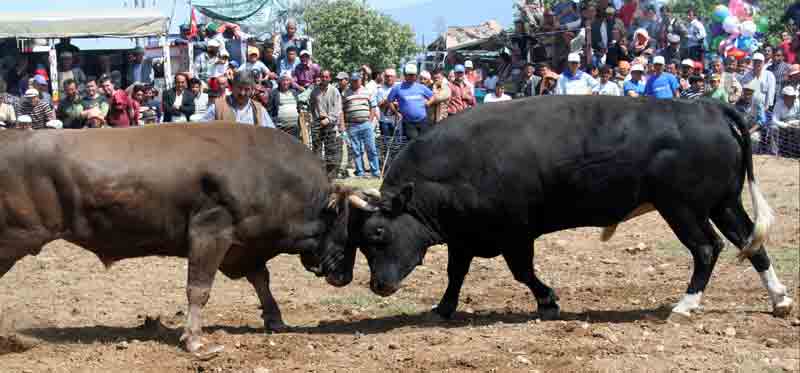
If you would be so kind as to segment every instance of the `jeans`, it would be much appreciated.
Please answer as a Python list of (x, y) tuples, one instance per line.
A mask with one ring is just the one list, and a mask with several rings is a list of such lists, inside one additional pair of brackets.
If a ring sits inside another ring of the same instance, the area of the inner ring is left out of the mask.
[(373, 176), (379, 176), (379, 164), (378, 153), (376, 147), (374, 130), (371, 122), (368, 121), (360, 124), (351, 124), (347, 129), (355, 164), (355, 176), (361, 176), (364, 172), (363, 154), (366, 151), (371, 171)]
[(428, 131), (431, 127), (429, 123), (425, 120), (418, 122), (403, 121), (403, 131), (408, 141), (411, 141), (422, 135)]

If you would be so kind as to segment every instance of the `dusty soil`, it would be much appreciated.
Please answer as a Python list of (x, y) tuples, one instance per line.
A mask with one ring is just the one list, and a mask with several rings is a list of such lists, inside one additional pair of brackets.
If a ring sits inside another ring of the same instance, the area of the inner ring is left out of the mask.
[[(667, 319), (669, 306), (685, 291), (691, 268), (691, 257), (656, 213), (622, 225), (610, 243), (600, 243), (598, 229), (580, 229), (549, 235), (537, 241), (536, 265), (542, 278), (556, 289), (561, 299), (563, 321), (538, 321), (533, 296), (513, 279), (501, 258), (475, 261), (465, 284), (456, 321), (442, 322), (426, 313), (438, 300), (446, 285), (446, 249), (431, 249), (425, 263), (406, 280), (404, 288), (389, 299), (372, 295), (367, 288), (368, 268), (360, 256), (355, 281), (345, 289), (334, 289), (304, 270), (296, 257), (282, 256), (270, 262), (272, 288), (293, 330), (279, 334), (264, 334), (259, 314), (257, 296), (246, 281), (231, 281), (219, 275), (204, 315), (210, 337), (226, 346), (226, 352), (210, 361), (199, 361), (178, 348), (178, 339), (185, 309), (185, 260), (158, 258), (124, 261), (107, 270), (93, 255), (65, 242), (52, 242), (39, 256), (25, 258), (0, 280), (0, 372), (376, 372), (380, 371), (425, 372), (665, 372), (688, 371), (739, 372), (800, 371), (800, 331), (797, 308), (786, 320), (770, 316), (767, 295), (753, 269), (734, 260), (735, 249), (729, 244), (716, 268), (704, 301), (705, 311), (688, 321)], [(758, 157), (756, 172), (779, 219), (768, 247), (783, 282), (799, 300), (800, 169), (797, 161)]]

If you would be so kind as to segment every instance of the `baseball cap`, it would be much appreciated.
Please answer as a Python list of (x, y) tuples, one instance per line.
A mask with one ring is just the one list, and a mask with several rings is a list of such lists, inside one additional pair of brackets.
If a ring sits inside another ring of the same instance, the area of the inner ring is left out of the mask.
[(212, 22), (206, 25), (206, 31), (217, 32), (217, 31), (219, 28), (219, 24), (215, 23), (216, 22)]
[(798, 95), (798, 91), (792, 86), (787, 86), (783, 88), (781, 92), (783, 96), (796, 96)]
[(636, 64), (631, 67), (631, 72), (641, 72), (643, 73), (645, 71), (644, 66), (643, 66), (640, 64)]
[(473, 62), (471, 60), (467, 60), (466, 62), (465, 60), (464, 67), (467, 68), (474, 68)]
[(614, 7), (610, 6), (606, 8), (605, 12), (606, 14), (611, 15), (615, 14), (616, 11)]
[(765, 56), (761, 53), (755, 53), (754, 55), (753, 53), (752, 60), (755, 61), (759, 61), (764, 62), (765, 60)]
[(260, 55), (260, 52), (258, 48), (251, 46), (247, 48), (247, 56), (255, 54), (256, 56)]
[(458, 73), (461, 72), (461, 73), (465, 72), (465, 66), (460, 64), (454, 66), (454, 72)]
[[(409, 75), (416, 75), (418, 71), (417, 68), (416, 64), (412, 63), (408, 63), (410, 64), (405, 65), (404, 70), (404, 74)], [(463, 70), (463, 65), (462, 68)]]
[(361, 80), (361, 74), (358, 72), (353, 72), (350, 76), (350, 80)]
[(580, 55), (577, 53), (570, 53), (568, 56), (568, 62), (573, 63), (580, 63)]
[(657, 64), (665, 65), (665, 58), (662, 56), (654, 56), (653, 59), (652, 64), (656, 65)]
[(348, 79), (348, 74), (345, 72), (338, 72), (336, 76), (336, 80), (344, 80)]
[(310, 58), (311, 54), (308, 50), (303, 50), (299, 53), (299, 57), (300, 55), (301, 57), (305, 55), (309, 56)]
[(35, 75), (33, 79), (36, 84), (45, 85), (47, 84), (47, 82), (45, 78), (41, 75)]
[(229, 65), (235, 69), (236, 69), (241, 66), (240, 65), (239, 62), (235, 61), (236, 60), (231, 60), (229, 63)]
[(30, 88), (25, 91), (24, 97), (35, 97), (39, 96), (39, 91), (34, 88)]
[(219, 48), (221, 47), (221, 43), (219, 40), (215, 39), (212, 39), (208, 41), (207, 46), (210, 47)]
[(682, 66), (694, 67), (694, 61), (690, 59), (683, 59), (681, 63)]
[(669, 33), (667, 36), (668, 41), (671, 43), (679, 43), (680, 41), (680, 36), (676, 34), (672, 33)]

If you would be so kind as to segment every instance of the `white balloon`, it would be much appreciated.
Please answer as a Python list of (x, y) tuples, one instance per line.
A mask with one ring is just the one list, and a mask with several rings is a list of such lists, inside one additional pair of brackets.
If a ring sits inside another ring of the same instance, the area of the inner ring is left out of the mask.
[(737, 17), (732, 15), (727, 17), (726, 17), (724, 21), (722, 26), (726, 33), (731, 34), (738, 33), (740, 25), (739, 21)]
[(755, 34), (757, 30), (757, 26), (753, 21), (749, 20), (741, 23), (740, 26), (741, 31), (742, 35), (749, 37), (751, 37)]

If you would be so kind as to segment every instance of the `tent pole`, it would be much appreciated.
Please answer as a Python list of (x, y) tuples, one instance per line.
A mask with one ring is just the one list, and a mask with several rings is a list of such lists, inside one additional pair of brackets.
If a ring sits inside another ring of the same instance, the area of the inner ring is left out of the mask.
[(58, 80), (58, 70), (56, 50), (54, 41), (50, 38), (49, 43), (48, 59), (49, 61), (50, 78), (52, 94), (52, 104), (57, 105), (60, 99), (59, 89), (60, 83)]
[(171, 61), (170, 48), (166, 38), (166, 34), (162, 34), (160, 38), (160, 44), (163, 48), (164, 62), (163, 64), (164, 68), (164, 73), (165, 85), (166, 89), (171, 88), (173, 79), (172, 78), (172, 72)]

